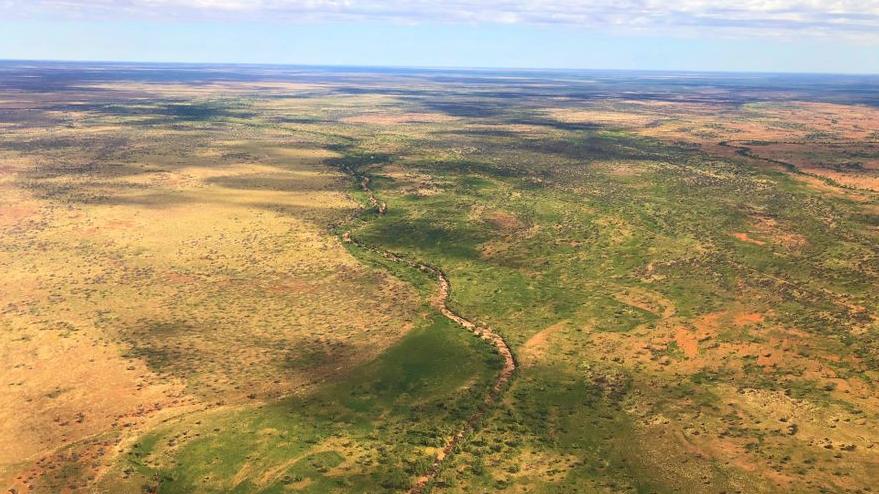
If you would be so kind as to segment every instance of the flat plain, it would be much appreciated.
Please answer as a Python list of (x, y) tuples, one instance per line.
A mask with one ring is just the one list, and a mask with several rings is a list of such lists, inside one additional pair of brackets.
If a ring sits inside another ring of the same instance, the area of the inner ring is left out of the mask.
[[(0, 487), (16, 493), (41, 492), (872, 492), (879, 478), (879, 78), (865, 76), (392, 69), (2, 62), (0, 71)], [(494, 345), (447, 317), (448, 310), (503, 339), (516, 363), (512, 376), (493, 391), (506, 364)], [(444, 274), (452, 288), (441, 294), (433, 269)]]

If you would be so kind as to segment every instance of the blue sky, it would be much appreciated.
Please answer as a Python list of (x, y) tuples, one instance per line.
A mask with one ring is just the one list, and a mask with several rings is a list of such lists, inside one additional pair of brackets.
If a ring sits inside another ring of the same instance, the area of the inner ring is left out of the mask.
[(386, 0), (0, 0), (0, 59), (100, 60), (315, 64), (340, 65), (516, 67), (879, 73), (879, 0), (666, 0), (504, 0), (466, 1)]

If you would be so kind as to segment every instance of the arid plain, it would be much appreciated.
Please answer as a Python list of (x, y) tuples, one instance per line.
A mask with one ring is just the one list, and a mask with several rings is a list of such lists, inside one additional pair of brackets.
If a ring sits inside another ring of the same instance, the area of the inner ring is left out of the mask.
[(590, 72), (517, 72), (3, 62), (0, 73), (0, 487), (16, 492), (871, 492), (879, 483), (879, 81), (872, 77)]

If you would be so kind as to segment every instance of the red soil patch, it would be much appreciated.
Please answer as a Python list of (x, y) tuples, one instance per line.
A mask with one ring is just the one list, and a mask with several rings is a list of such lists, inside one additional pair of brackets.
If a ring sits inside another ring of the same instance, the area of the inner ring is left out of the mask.
[(735, 232), (737, 233), (732, 233), (732, 236), (741, 241), (752, 244), (761, 246), (765, 245), (765, 242), (760, 240), (750, 238), (747, 233), (739, 232)]
[(164, 275), (165, 281), (172, 284), (184, 284), (182, 285), (197, 283), (195, 282), (201, 281), (196, 276), (184, 274), (176, 272), (169, 272)]
[(741, 313), (737, 314), (733, 317), (733, 321), (736, 326), (742, 327), (750, 325), (762, 323), (765, 317), (759, 313)]
[(498, 229), (506, 231), (522, 229), (523, 223), (514, 215), (504, 211), (495, 211), (485, 215), (486, 221)]
[(675, 334), (675, 342), (688, 358), (692, 358), (698, 356), (699, 351), (698, 344), (698, 338), (694, 333), (684, 328), (678, 328)]
[(693, 321), (694, 324), (697, 329), (697, 333), (702, 334), (713, 334), (718, 328), (721, 316), (725, 313), (719, 312), (715, 313), (706, 314)]
[(14, 225), (27, 218), (32, 216), (37, 212), (37, 208), (26, 206), (11, 206), (9, 207), (0, 207), (0, 225), (5, 226), (9, 226)]
[(549, 326), (536, 333), (527, 340), (520, 349), (520, 359), (523, 366), (528, 366), (533, 365), (536, 361), (541, 359), (545, 354), (548, 339), (554, 334), (566, 326), (568, 321), (564, 320)]

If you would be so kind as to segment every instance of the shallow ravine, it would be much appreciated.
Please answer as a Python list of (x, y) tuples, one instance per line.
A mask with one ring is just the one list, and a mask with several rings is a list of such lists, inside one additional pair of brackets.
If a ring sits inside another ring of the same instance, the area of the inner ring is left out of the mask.
[[(439, 291), (430, 304), (445, 317), (490, 344), (503, 360), (503, 366), (483, 399), (482, 405), (465, 421), (437, 454), (429, 470), (417, 479), (409, 491), (412, 494), (419, 494), (426, 491), (442, 469), (445, 461), (459, 444), (474, 431), (491, 405), (498, 401), (517, 368), (517, 363), (509, 346), (503, 337), (487, 326), (478, 324), (456, 313), (449, 305), (451, 290), (451, 284), (443, 271), (437, 267), (421, 262), (404, 258), (392, 252), (365, 244), (351, 235), (350, 231), (345, 231), (342, 236), (343, 240), (360, 248), (374, 253), (392, 261), (403, 264), (436, 277)], [(347, 166), (342, 166), (342, 170), (356, 180), (367, 197), (371, 208), (376, 210), (380, 216), (387, 212), (387, 205), (379, 200), (369, 185), (370, 178)]]

